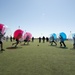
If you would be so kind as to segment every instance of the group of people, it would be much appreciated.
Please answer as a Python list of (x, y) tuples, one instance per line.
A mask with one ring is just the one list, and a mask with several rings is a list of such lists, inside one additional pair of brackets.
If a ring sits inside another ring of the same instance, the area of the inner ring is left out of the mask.
[[(4, 51), (3, 46), (3, 40), (5, 33), (3, 35), (1, 28), (0, 31), (0, 39), (1, 51)], [(11, 35), (10, 38), (11, 43), (12, 41), (12, 39), (16, 41), (17, 42), (12, 43), (12, 46), (14, 45), (14, 47), (18, 47), (16, 46), (20, 43), (19, 42), (21, 43), (21, 40), (17, 38), (15, 39), (14, 37), (13, 39)], [(31, 37), (27, 36), (23, 41), (24, 41), (24, 46), (26, 42), (28, 45), (30, 40), (28, 39)], [(6, 38), (7, 40), (7, 37)]]
[[(58, 40), (54, 39), (54, 36), (51, 36), (50, 39), (47, 37), (45, 38), (43, 35), (42, 39), (44, 44), (45, 40), (46, 39), (46, 41), (51, 43), (52, 46), (54, 42), (56, 46), (57, 44), (56, 40), (57, 41)], [(3, 44), (2, 39), (5, 34), (6, 33), (2, 34), (1, 30), (2, 31), (1, 29), (0, 32), (0, 39), (1, 51), (5, 50), (3, 48)], [(66, 46), (63, 39), (63, 38), (60, 34), (59, 41), (60, 39), (60, 47), (64, 46), (65, 48)], [(24, 41), (24, 45), (25, 45), (26, 41), (28, 45), (30, 41), (29, 39), (28, 41), (29, 37), (28, 35), (23, 41)], [(18, 39), (14, 39), (16, 40), (16, 42), (11, 44), (16, 46), (15, 47), (17, 47), (17, 44), (18, 46), (19, 42), (22, 42)], [(73, 37), (73, 47), (75, 50), (75, 34)], [(41, 43), (41, 37), (39, 37), (39, 43)], [(32, 37), (32, 42), (34, 42), (34, 37)], [(10, 39), (12, 42), (12, 37)]]
[(41, 39), (41, 37), (37, 38), (39, 39), (39, 42), (40, 44), (42, 39), (43, 43), (45, 43), (45, 39), (47, 43), (49, 40), (49, 38), (47, 36), (46, 39), (44, 35)]
[[(46, 40), (45, 37), (43, 35), (42, 39), (41, 37), (39, 37), (39, 43), (41, 43), (41, 38), (43, 41), (44, 44), (45, 40), (47, 41), (48, 43), (49, 41), (52, 46), (54, 44), (57, 45), (57, 41), (56, 43), (57, 39), (54, 39), (54, 38), (53, 34), (50, 38), (46, 37)], [(60, 41), (60, 46), (61, 48), (63, 44), (65, 48), (66, 46), (62, 37), (62, 36), (59, 37)]]
[[(60, 48), (61, 47), (67, 48), (66, 47), (65, 41), (61, 35), (60, 35), (58, 39), (55, 39), (54, 38), (53, 34), (50, 38), (46, 37), (46, 41), (48, 42), (49, 41), (51, 45), (55, 44), (57, 47), (57, 40), (59, 40), (60, 44)], [(39, 37), (39, 43), (41, 43), (41, 39), (43, 40), (43, 44), (45, 41), (45, 37), (44, 36), (42, 37), (43, 38)], [(75, 50), (75, 34), (73, 37), (73, 47)]]
[(16, 42), (11, 44), (16, 46), (15, 47), (17, 47), (17, 45), (23, 41), (25, 46), (26, 42), (28, 46), (29, 42), (30, 42), (29, 38), (31, 37), (27, 36), (24, 40), (20, 39), (16, 39), (15, 38)]
[[(60, 43), (60, 47), (62, 47), (62, 44), (65, 48), (66, 46), (63, 38), (60, 34), (59, 39)], [(50, 42), (52, 46), (53, 44), (54, 42), (56, 46), (57, 45), (56, 40), (55, 41), (54, 36), (53, 37), (52, 35), (51, 40)], [(75, 34), (73, 37), (73, 47), (75, 50)]]
[[(67, 46), (65, 45), (63, 37), (60, 35), (59, 38), (60, 43), (60, 47), (64, 46), (65, 47)], [(53, 35), (49, 38), (51, 39), (50, 42), (52, 46), (54, 42), (56, 46), (57, 45), (56, 41), (58, 40), (53, 38), (55, 37)]]

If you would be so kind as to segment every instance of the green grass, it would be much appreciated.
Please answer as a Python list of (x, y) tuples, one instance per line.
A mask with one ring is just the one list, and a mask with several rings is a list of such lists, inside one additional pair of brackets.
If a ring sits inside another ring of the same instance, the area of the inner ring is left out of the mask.
[[(68, 48), (67, 49), (61, 48), (59, 48), (59, 42), (56, 48), (56, 46), (50, 46), (50, 45), (48, 42), (44, 43), (40, 43), (40, 44), (38, 42), (36, 39), (34, 43), (30, 42), (30, 45), (26, 46), (28, 45), (22, 46), (20, 45), (19, 44), (17, 49), (7, 49), (7, 47), (10, 47), (12, 43), (8, 42), (4, 42), (4, 47), (5, 51), (1, 52), (0, 50), (0, 75), (75, 75), (75, 50), (72, 49), (72, 44), (70, 44), (67, 40), (66, 44)], [(38, 44), (39, 44), (39, 46), (37, 46)]]

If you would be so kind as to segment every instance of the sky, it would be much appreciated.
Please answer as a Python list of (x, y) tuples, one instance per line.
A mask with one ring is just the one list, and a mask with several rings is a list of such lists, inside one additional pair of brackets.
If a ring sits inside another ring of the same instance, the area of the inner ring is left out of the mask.
[(65, 32), (67, 36), (70, 34), (70, 30), (73, 33), (75, 33), (75, 0), (0, 0), (0, 23), (4, 24), (4, 25), (8, 26), (9, 30), (8, 34), (9, 33), (10, 35), (10, 32), (13, 36), (14, 31), (19, 28), (20, 25), (20, 29), (24, 30), (25, 32), (29, 32), (33, 35), (32, 36), (37, 37), (41, 36), (40, 37), (44, 36), (46, 37), (53, 33), (59, 34), (61, 32)]

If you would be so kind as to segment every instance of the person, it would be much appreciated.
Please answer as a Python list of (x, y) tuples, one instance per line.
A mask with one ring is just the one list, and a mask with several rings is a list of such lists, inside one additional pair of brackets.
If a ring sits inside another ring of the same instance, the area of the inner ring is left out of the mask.
[(48, 36), (47, 38), (46, 36), (46, 42), (50, 41), (49, 40)]
[(24, 46), (27, 41), (27, 45), (28, 45), (30, 40), (28, 39), (31, 37), (27, 36), (24, 41)]
[(6, 36), (6, 42), (8, 42), (9, 38), (10, 37)]
[(3, 46), (3, 44), (2, 39), (5, 34), (6, 33), (2, 34), (2, 30), (0, 28), (0, 39), (1, 51), (4, 51)]
[(13, 42), (15, 40), (14, 36), (13, 38), (12, 36)]
[(50, 39), (52, 40), (50, 42), (52, 46), (53, 44), (54, 42), (56, 46), (57, 44), (55, 40), (53, 34)]
[(45, 43), (45, 37), (43, 35), (42, 41), (43, 39), (43, 43)]
[(66, 45), (65, 45), (63, 37), (60, 35), (59, 40), (60, 38), (60, 46), (61, 48), (63, 43), (64, 47), (66, 47)]
[(15, 38), (16, 42), (14, 43), (12, 43), (12, 47), (15, 43), (15, 46), (16, 48), (19, 43), (20, 41), (18, 40), (22, 37), (21, 34), (17, 34), (19, 35)]
[(12, 43), (12, 47), (15, 43), (15, 46), (16, 48), (19, 43), (19, 39), (14, 39), (17, 41), (14, 43)]
[(41, 43), (41, 37), (39, 37), (39, 43)]
[(73, 41), (73, 47), (75, 50), (75, 36), (74, 34)]
[(12, 36), (10, 36), (10, 40), (12, 43)]
[(34, 37), (32, 37), (32, 42), (34, 42)]

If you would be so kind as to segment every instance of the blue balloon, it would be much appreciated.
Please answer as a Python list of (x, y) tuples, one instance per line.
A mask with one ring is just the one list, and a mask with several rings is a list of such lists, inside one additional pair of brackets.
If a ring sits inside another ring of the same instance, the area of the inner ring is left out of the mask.
[(57, 39), (57, 35), (54, 33), (50, 35), (50, 39), (53, 35), (55, 41)]
[(55, 40), (57, 39), (57, 35), (54, 33), (52, 34)]
[(62, 37), (62, 41), (65, 41), (67, 39), (67, 35), (63, 32), (62, 32), (58, 35)]

